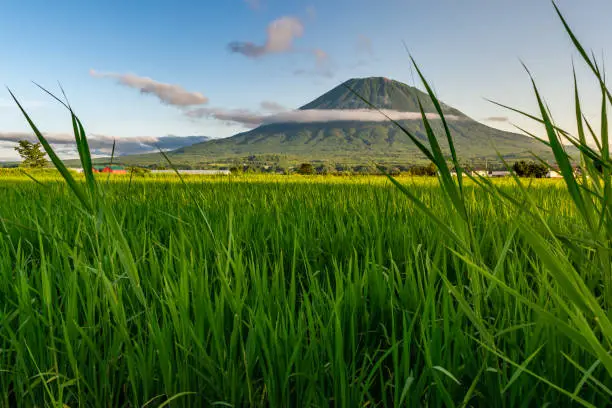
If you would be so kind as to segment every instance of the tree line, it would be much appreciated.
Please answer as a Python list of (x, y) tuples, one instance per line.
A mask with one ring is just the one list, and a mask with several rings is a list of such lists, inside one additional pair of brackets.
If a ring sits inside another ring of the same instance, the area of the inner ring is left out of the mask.
[[(311, 163), (303, 163), (295, 168), (288, 168), (277, 165), (262, 166), (248, 165), (230, 167), (231, 173), (278, 173), (285, 174), (293, 172), (303, 175), (326, 174), (380, 174), (380, 170), (373, 166), (360, 165), (356, 166), (350, 166), (339, 164), (333, 166), (322, 164), (316, 166)], [(34, 143), (22, 139), (15, 148), (22, 160), (20, 166), (27, 168), (44, 168), (49, 164), (40, 142)], [(550, 169), (545, 164), (532, 161), (519, 160), (513, 164), (512, 168), (518, 177), (539, 178), (545, 177)], [(434, 176), (438, 173), (436, 166), (431, 163), (427, 165), (401, 166), (390, 166), (384, 167), (385, 172), (395, 176), (403, 173), (416, 176)], [(180, 164), (175, 168), (184, 169), (192, 169), (190, 165)], [(152, 165), (147, 167), (154, 169), (162, 166)]]

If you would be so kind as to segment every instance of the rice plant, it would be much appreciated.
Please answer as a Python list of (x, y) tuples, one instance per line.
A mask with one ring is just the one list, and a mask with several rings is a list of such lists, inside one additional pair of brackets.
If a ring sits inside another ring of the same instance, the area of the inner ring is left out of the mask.
[[(85, 129), (71, 107), (65, 101), (85, 175), (75, 175), (66, 168), (23, 108), (23, 113), (58, 171), (26, 175), (8, 170), (0, 173), (0, 398), (0, 406), (103, 407), (225, 406), (302, 407), (411, 406), (609, 406), (612, 402), (610, 331), (610, 161), (607, 125), (609, 94), (599, 66), (589, 57), (562, 18), (570, 37), (591, 69), (602, 90), (602, 126), (598, 136), (583, 116), (576, 88), (577, 137), (556, 127), (534, 83), (541, 123), (564, 177), (563, 181), (486, 180), (463, 171), (454, 152), (448, 164), (437, 138), (444, 137), (453, 146), (449, 127), (439, 136), (427, 125), (428, 144), (419, 145), (439, 168), (439, 178), (254, 176), (223, 177), (117, 176), (102, 179), (93, 173)], [(573, 143), (580, 152), (583, 174), (576, 177), (562, 142)], [(438, 103), (423, 74), (417, 70), (434, 102)], [(451, 166), (459, 169), (456, 180), (450, 173)]]

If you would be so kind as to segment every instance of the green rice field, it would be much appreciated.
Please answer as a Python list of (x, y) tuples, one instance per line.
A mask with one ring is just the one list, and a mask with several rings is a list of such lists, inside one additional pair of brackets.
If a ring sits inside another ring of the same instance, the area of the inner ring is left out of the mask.
[[(596, 126), (583, 114), (576, 77), (574, 82), (576, 133), (557, 128), (534, 81), (533, 90), (540, 112), (526, 115), (542, 125), (541, 141), (549, 146), (562, 180), (478, 177), (466, 172), (454, 149), (453, 137), (436, 96), (413, 60), (414, 67), (439, 114), (444, 131), (436, 135), (423, 111), (427, 141), (401, 129), (437, 169), (437, 177), (424, 178), (372, 176), (266, 176), (94, 175), (85, 129), (69, 105), (58, 99), (69, 111), (83, 174), (70, 172), (14, 95), (14, 99), (56, 170), (0, 170), (0, 407), (536, 407), (612, 407), (612, 178), (608, 118), (612, 95), (596, 60), (583, 48), (557, 9), (571, 41), (601, 90), (601, 114)], [(443, 151), (438, 140), (445, 138), (450, 151)]]
[[(560, 292), (537, 253), (527, 244), (517, 225), (518, 212), (468, 182), (464, 188), (476, 246), (473, 250), (495, 275), (496, 281), (453, 253), (461, 249), (385, 177), (255, 176), (225, 177), (159, 177), (99, 176), (106, 212), (87, 214), (58, 175), (42, 172), (33, 179), (8, 171), (0, 175), (0, 391), (0, 406), (113, 407), (207, 406), (342, 407), (375, 406), (570, 406), (581, 401), (598, 407), (610, 404), (612, 383), (602, 364), (553, 317), (569, 323), (554, 293)], [(524, 186), (539, 205), (547, 223), (568, 234), (578, 234), (584, 226), (562, 181), (536, 180)], [(398, 178), (447, 225), (454, 225), (437, 178)], [(583, 279), (605, 296), (611, 284), (586, 270)], [(510, 196), (519, 196), (513, 180), (498, 180), (494, 184)]]

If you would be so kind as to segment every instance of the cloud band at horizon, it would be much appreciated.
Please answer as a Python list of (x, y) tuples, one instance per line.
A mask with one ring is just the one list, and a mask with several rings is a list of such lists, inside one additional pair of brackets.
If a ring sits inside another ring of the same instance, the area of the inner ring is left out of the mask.
[[(208, 140), (210, 138), (203, 136), (173, 136), (151, 137), (117, 137), (102, 135), (88, 135), (88, 143), (93, 156), (110, 156), (115, 142), (115, 152), (116, 156), (157, 152), (161, 149), (165, 151), (172, 150)], [(33, 133), (25, 132), (0, 132), (0, 160), (17, 160), (18, 156), (12, 147), (21, 140), (27, 140), (31, 142), (39, 141)], [(50, 133), (44, 135), (57, 153), (64, 158), (78, 158), (74, 135), (67, 133)]]
[[(250, 128), (262, 125), (289, 123), (318, 123), (341, 122), (384, 122), (389, 121), (388, 117), (396, 121), (407, 120), (422, 120), (421, 112), (407, 112), (391, 110), (353, 109), (316, 109), (287, 111), (270, 114), (264, 114), (242, 109), (229, 110), (203, 107), (185, 112), (187, 116), (193, 118), (211, 118), (227, 122), (237, 123)], [(466, 118), (455, 115), (445, 115), (445, 119), (449, 121), (458, 121)], [(425, 117), (429, 120), (440, 119), (439, 114), (427, 113)]]
[[(421, 113), (390, 110), (352, 109), (334, 109), (288, 110), (282, 111), (283, 107), (271, 102), (262, 102), (262, 110), (274, 111), (272, 113), (264, 114), (244, 109), (197, 108), (184, 112), (190, 118), (210, 118), (230, 123), (236, 123), (248, 128), (254, 128), (261, 125), (282, 124), (328, 123), (333, 122), (371, 122), (376, 123), (385, 122), (389, 120), (385, 115), (396, 121), (409, 120), (422, 120)], [(165, 151), (172, 150), (209, 140), (206, 136), (193, 136), (187, 137), (175, 136), (153, 137), (115, 137), (103, 135), (90, 135), (88, 140), (91, 151), (94, 156), (107, 156), (111, 154), (114, 141), (116, 142), (115, 151), (116, 156), (156, 152), (160, 149)], [(19, 140), (38, 141), (34, 134), (26, 132), (0, 132), (0, 160), (12, 160), (17, 159), (17, 155), (12, 153), (11, 144), (17, 143)], [(68, 133), (44, 134), (59, 155), (66, 158), (74, 158), (78, 156), (73, 135)], [(454, 115), (445, 115), (446, 121), (456, 121), (465, 120), (465, 117)], [(439, 115), (432, 113), (426, 113), (427, 120), (440, 120)]]

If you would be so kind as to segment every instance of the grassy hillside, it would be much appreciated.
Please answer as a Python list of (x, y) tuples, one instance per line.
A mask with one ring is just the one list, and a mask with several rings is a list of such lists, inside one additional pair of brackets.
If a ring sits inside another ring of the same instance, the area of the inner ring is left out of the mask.
[[(385, 163), (394, 163), (403, 164), (423, 161), (425, 157), (419, 152), (407, 136), (394, 124), (347, 122), (328, 124), (277, 124), (263, 126), (254, 131), (244, 133), (225, 139), (215, 140), (180, 149), (169, 155), (174, 160), (211, 160), (230, 161), (235, 158), (251, 155), (274, 154), (286, 154), (304, 161), (320, 160), (338, 162), (363, 163), (372, 160)], [(457, 149), (461, 157), (467, 160), (487, 158), (495, 158), (496, 150), (508, 158), (528, 157), (531, 151), (541, 154), (546, 154), (547, 150), (542, 144), (525, 137), (494, 129), (473, 121), (462, 123), (450, 123), (451, 130), (455, 138)], [(421, 121), (404, 121), (400, 123), (425, 143), (427, 137)], [(440, 140), (443, 149), (448, 146), (445, 139)]]

